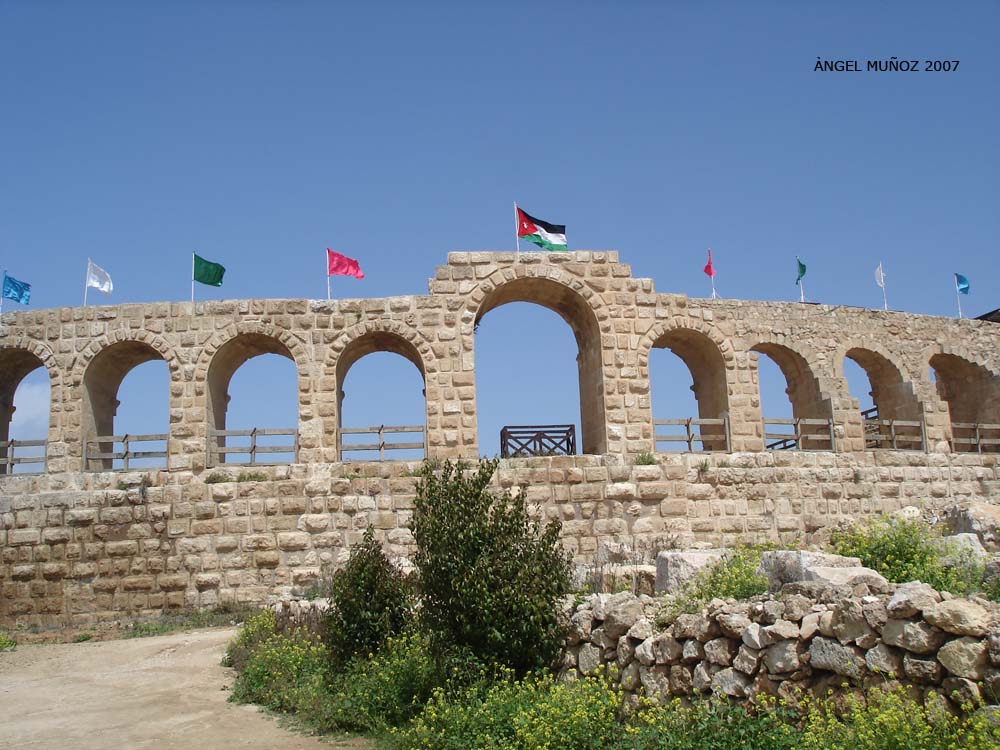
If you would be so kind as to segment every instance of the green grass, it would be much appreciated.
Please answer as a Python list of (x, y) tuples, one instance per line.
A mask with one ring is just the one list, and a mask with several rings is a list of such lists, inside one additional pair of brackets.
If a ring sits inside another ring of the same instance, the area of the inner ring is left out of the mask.
[(220, 609), (198, 611), (168, 615), (164, 615), (153, 621), (133, 623), (131, 627), (125, 630), (122, 637), (126, 639), (147, 637), (163, 635), (180, 630), (184, 630), (215, 627), (228, 627), (242, 622), (249, 613), (242, 611), (235, 611)]

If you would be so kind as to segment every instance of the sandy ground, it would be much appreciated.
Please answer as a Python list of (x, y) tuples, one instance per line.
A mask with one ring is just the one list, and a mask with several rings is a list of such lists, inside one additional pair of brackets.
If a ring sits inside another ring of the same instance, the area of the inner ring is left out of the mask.
[(144, 638), (73, 644), (21, 645), (14, 652), (0, 653), (0, 748), (87, 750), (101, 748), (183, 750), (235, 748), (281, 750), (329, 749), (334, 747), (369, 750), (374, 746), (363, 740), (323, 741), (280, 728), (274, 718), (251, 707), (227, 703), (234, 672), (219, 665), (226, 643), (235, 635), (236, 629), (211, 629)]

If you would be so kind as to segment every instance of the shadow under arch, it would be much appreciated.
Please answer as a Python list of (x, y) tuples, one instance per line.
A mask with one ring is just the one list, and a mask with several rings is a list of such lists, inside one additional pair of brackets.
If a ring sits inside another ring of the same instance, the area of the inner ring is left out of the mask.
[[(691, 388), (697, 404), (699, 419), (724, 419), (729, 413), (729, 401), (725, 359), (718, 343), (701, 331), (686, 327), (673, 327), (659, 333), (650, 345), (650, 349), (667, 349), (679, 358), (687, 368), (692, 378)], [(703, 450), (726, 450), (727, 444), (724, 426), (704, 425), (699, 428)]]
[(852, 360), (866, 372), (871, 388), (871, 398), (880, 419), (903, 420), (919, 420), (922, 416), (922, 408), (912, 383), (906, 381), (898, 367), (884, 354), (862, 347), (852, 347), (845, 352), (844, 357)]
[[(1000, 451), (1000, 445), (988, 444), (983, 446), (976, 444), (976, 428), (957, 427), (964, 424), (1000, 424), (1000, 378), (985, 367), (955, 354), (947, 353), (936, 353), (929, 358), (929, 364), (936, 373), (936, 387), (939, 397), (948, 404), (953, 437), (958, 439), (953, 446), (955, 450), (972, 451), (982, 450), (992, 452)], [(995, 428), (991, 428), (988, 438), (996, 438), (1000, 433)], [(972, 442), (958, 442), (965, 439)]]
[[(40, 368), (44, 368), (49, 380), (51, 393), (52, 377), (41, 356), (37, 353), (28, 349), (13, 346), (0, 348), (0, 443), (9, 441), (11, 424), (15, 410), (15, 394), (22, 381), (30, 374)], [(0, 475), (7, 472), (6, 460), (9, 448), (0, 448)], [(51, 422), (51, 395), (50, 396), (49, 417), (46, 421), (46, 434)]]
[[(122, 340), (99, 349), (87, 365), (83, 377), (83, 404), (81, 428), (84, 456), (89, 454), (88, 445), (94, 443), (99, 453), (112, 452), (113, 446), (110, 442), (95, 443), (97, 438), (114, 435), (114, 420), (120, 403), (117, 397), (122, 381), (134, 368), (149, 361), (167, 360), (162, 352), (146, 341), (136, 340)], [(114, 461), (108, 458), (94, 459), (88, 457), (85, 461), (84, 470), (112, 470)]]
[(492, 310), (513, 302), (526, 302), (539, 305), (555, 312), (569, 325), (574, 334), (578, 349), (577, 362), (578, 366), (581, 421), (581, 441), (583, 454), (601, 454), (607, 452), (606, 415), (601, 336), (597, 316), (592, 306), (580, 293), (558, 281), (542, 277), (523, 276), (501, 283), (485, 294), (477, 309), (474, 320), (474, 327)]

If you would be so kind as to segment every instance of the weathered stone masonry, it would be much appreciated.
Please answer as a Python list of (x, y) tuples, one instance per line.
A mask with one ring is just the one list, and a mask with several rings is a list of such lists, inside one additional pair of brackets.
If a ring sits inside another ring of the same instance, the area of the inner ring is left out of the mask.
[[(613, 252), (553, 254), (455, 253), (437, 270), (428, 295), (365, 300), (254, 300), (52, 309), (6, 315), (0, 338), (0, 439), (6, 439), (12, 395), (21, 379), (36, 366), (47, 367), (52, 393), (46, 475), (0, 477), (0, 620), (39, 624), (155, 611), (167, 606), (208, 606), (223, 600), (259, 601), (277, 587), (306, 584), (339, 558), (364, 526), (373, 522), (397, 554), (409, 551), (408, 517), (413, 490), (412, 463), (339, 464), (336, 441), (344, 379), (352, 363), (371, 351), (397, 351), (416, 365), (425, 379), (428, 456), (477, 457), (474, 330), (479, 318), (508, 301), (530, 301), (552, 308), (570, 324), (579, 346), (583, 457), (511, 460), (497, 481), (521, 489), (548, 514), (564, 520), (567, 544), (584, 561), (602, 539), (655, 539), (683, 533), (717, 543), (737, 534), (807, 533), (847, 516), (886, 512), (904, 505), (989, 500), (996, 496), (996, 455), (951, 452), (952, 422), (1000, 422), (1000, 330), (993, 323), (826, 306), (697, 299), (655, 292), (651, 279), (635, 279)], [(204, 484), (208, 430), (224, 428), (228, 381), (243, 361), (268, 351), (292, 358), (298, 371), (300, 462), (268, 470), (269, 482)], [(170, 371), (169, 469), (132, 476), (108, 471), (102, 461), (83, 466), (83, 441), (112, 432), (118, 387), (130, 368), (150, 359), (165, 359)], [(701, 417), (730, 416), (733, 454), (660, 455), (658, 466), (630, 466), (637, 453), (654, 451), (647, 357), (654, 346), (671, 348), (691, 369)], [(764, 452), (756, 365), (758, 352), (773, 357), (785, 373), (795, 416), (833, 418), (837, 434), (837, 452)], [(865, 451), (861, 417), (842, 375), (845, 355), (867, 369), (881, 417), (925, 420), (930, 451)]]

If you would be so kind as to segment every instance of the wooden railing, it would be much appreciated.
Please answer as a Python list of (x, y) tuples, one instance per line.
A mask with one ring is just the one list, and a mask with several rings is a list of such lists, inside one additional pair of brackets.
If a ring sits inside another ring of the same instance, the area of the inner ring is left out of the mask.
[(993, 453), (1000, 452), (1000, 424), (990, 423), (952, 423), (952, 442), (953, 450), (961, 452)]
[[(263, 429), (253, 428), (246, 430), (209, 430), (207, 450), (207, 466), (228, 465), (278, 465), (297, 462), (299, 449), (299, 437), (297, 429)], [(260, 445), (257, 440), (262, 437), (291, 437), (291, 445)], [(275, 454), (291, 454), (291, 461), (262, 461), (257, 459), (260, 454), (268, 455)], [(228, 438), (250, 438), (247, 445), (230, 445)], [(247, 460), (233, 460), (232, 456), (247, 455)]]
[[(113, 470), (113, 461), (118, 460), (122, 461), (122, 470), (128, 471), (130, 467), (130, 460), (164, 458), (163, 466), (167, 467), (168, 463), (169, 445), (163, 450), (134, 450), (133, 445), (154, 442), (166, 442), (169, 438), (169, 434), (144, 434), (138, 435), (122, 434), (124, 435), (99, 436), (92, 440), (85, 443), (84, 458), (84, 466), (89, 470)], [(90, 462), (101, 462), (98, 467), (92, 467)], [(121, 444), (121, 450), (114, 450), (114, 444)]]
[(864, 431), (865, 445), (867, 449), (925, 450), (927, 445), (925, 423), (923, 419), (911, 420), (879, 419), (877, 408), (873, 407), (861, 413)]
[[(680, 419), (654, 420), (655, 440), (657, 444), (664, 442), (679, 442), (686, 443), (688, 452), (695, 452), (694, 443), (701, 443), (700, 451), (718, 451), (731, 452), (731, 435), (729, 418), (726, 416), (720, 419), (698, 419), (694, 418)], [(685, 428), (683, 435), (660, 435), (657, 428), (661, 426), (681, 426)]]
[(500, 436), (501, 458), (560, 455), (576, 455), (575, 425), (529, 425), (527, 426), (506, 426), (501, 429)]
[[(426, 457), (426, 437), (424, 425), (410, 426), (392, 426), (380, 425), (375, 426), (352, 428), (341, 428), (338, 433), (338, 456), (341, 461), (346, 460), (344, 454), (349, 452), (368, 451), (379, 451), (379, 461), (385, 461), (386, 451), (403, 450), (422, 450)], [(346, 443), (342, 440), (344, 435), (372, 435), (376, 437), (377, 442), (371, 443)], [(410, 434), (419, 433), (421, 441), (399, 442), (386, 442), (386, 435)]]
[[(790, 449), (836, 451), (836, 440), (833, 420), (828, 418), (802, 418), (784, 419), (764, 418), (763, 423), (763, 434), (766, 450), (786, 450)], [(768, 425), (779, 426), (792, 426), (792, 433), (782, 432), (768, 432)]]
[[(14, 467), (20, 465), (32, 465), (41, 464), (40, 469), (27, 471), (20, 473), (42, 473), (46, 472), (47, 440), (40, 439), (36, 440), (20, 440), (0, 441), (0, 473), (10, 475), (14, 473)], [(16, 456), (17, 448), (30, 448), (43, 447), (42, 455)]]

